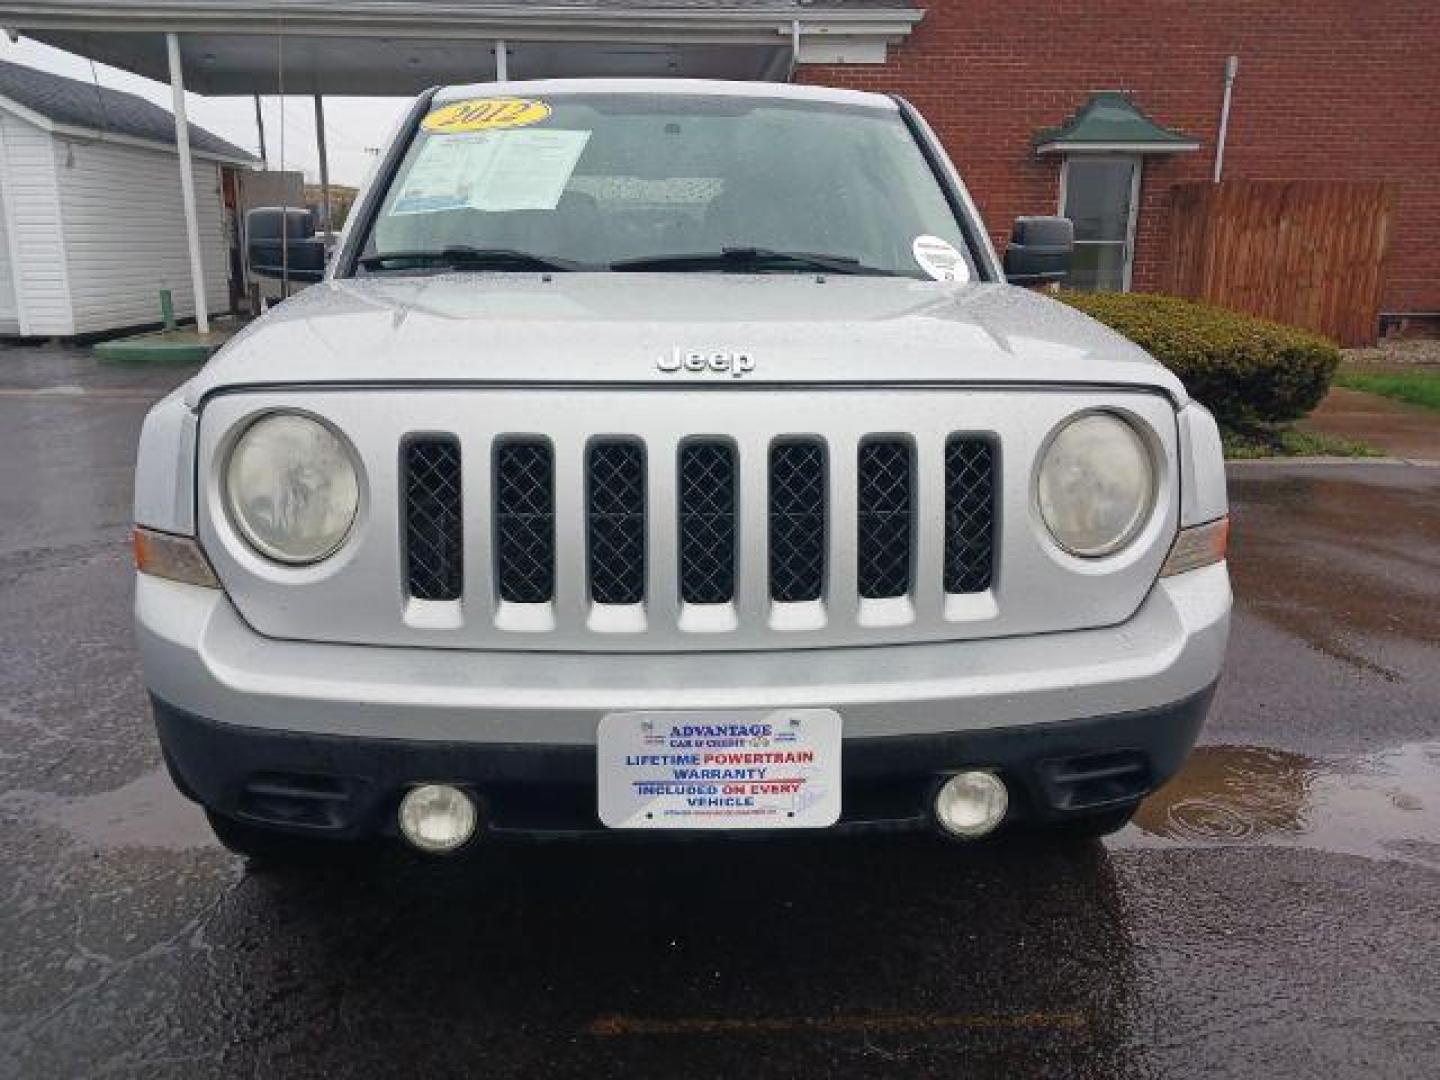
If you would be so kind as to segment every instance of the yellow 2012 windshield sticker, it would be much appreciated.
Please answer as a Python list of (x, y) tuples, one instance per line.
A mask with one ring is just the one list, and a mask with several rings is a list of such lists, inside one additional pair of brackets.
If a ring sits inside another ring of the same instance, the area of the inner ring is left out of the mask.
[(453, 134), (526, 127), (543, 121), (551, 115), (551, 107), (543, 101), (504, 97), (468, 99), (447, 104), (430, 112), (422, 121), (421, 128), (428, 132), (440, 134)]

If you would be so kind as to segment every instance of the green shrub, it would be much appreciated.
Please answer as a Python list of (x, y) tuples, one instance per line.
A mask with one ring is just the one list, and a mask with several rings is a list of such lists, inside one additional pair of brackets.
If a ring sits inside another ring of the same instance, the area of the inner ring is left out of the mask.
[(1257, 423), (1295, 420), (1311, 411), (1325, 395), (1340, 358), (1338, 348), (1327, 339), (1307, 331), (1174, 297), (1134, 293), (1089, 293), (1062, 291), (1058, 298), (1102, 322), (1146, 350), (1181, 379), (1191, 395), (1209, 408), (1221, 424), (1235, 428)]

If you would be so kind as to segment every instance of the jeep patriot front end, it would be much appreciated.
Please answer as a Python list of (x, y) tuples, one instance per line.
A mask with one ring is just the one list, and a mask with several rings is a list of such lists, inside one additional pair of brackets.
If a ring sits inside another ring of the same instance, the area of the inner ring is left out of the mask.
[(257, 320), (147, 417), (136, 483), (137, 620), (146, 681), (170, 772), (233, 849), (259, 855), (314, 842), (400, 834), (424, 850), (455, 850), (475, 836), (927, 827), (965, 838), (1020, 824), (1095, 834), (1114, 829), (1179, 766), (1196, 737), (1223, 660), (1229, 619), (1224, 479), (1216, 424), (1175, 378), (1129, 342), (1045, 296), (1017, 286), (1063, 275), (1069, 223), (1021, 218), (1003, 268), (953, 167), (923, 121), (902, 100), (795, 86), (674, 81), (558, 81), (449, 88), (422, 95), (360, 200), (321, 280)]

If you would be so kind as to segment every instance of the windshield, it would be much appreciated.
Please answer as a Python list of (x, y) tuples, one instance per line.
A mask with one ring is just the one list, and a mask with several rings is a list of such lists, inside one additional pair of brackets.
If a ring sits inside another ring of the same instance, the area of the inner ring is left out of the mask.
[(513, 270), (661, 270), (677, 272), (857, 272), (964, 281), (974, 277), (974, 263), (954, 211), (897, 110), (778, 99), (680, 94), (564, 94), (543, 99), (479, 98), (437, 105), (424, 119), (387, 189), (361, 251), (362, 273), (410, 272), (431, 267)]

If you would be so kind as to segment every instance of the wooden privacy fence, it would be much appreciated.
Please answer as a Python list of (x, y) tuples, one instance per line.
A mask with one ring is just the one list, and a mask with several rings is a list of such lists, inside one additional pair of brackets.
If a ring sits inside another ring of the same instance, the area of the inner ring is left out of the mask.
[(1377, 334), (1381, 284), (1394, 204), (1394, 188), (1387, 183), (1314, 180), (1231, 180), (1220, 184), (1186, 183), (1172, 188), (1168, 292), (1313, 330), (1348, 346), (1373, 343)]

